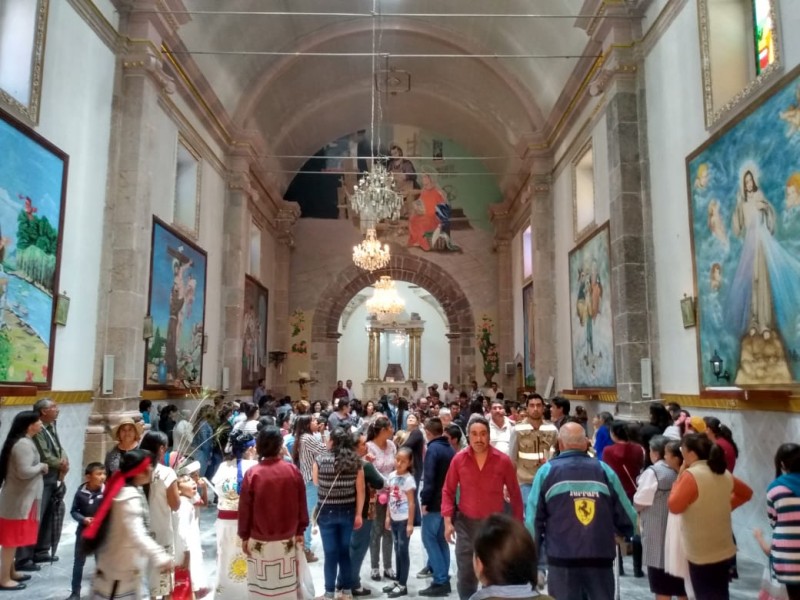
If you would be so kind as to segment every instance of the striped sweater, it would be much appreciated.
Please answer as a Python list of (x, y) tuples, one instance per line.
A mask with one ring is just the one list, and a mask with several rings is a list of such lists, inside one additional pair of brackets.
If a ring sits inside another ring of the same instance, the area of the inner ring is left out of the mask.
[(800, 473), (788, 473), (777, 478), (768, 486), (767, 495), (768, 514), (773, 530), (770, 558), (777, 580), (785, 584), (800, 584)]

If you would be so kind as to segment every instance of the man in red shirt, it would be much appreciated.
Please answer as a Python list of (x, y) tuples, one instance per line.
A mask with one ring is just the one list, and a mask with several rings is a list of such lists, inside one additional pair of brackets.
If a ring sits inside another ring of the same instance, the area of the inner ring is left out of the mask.
[[(507, 456), (490, 445), (489, 423), (484, 417), (473, 416), (469, 422), (468, 431), (469, 447), (457, 454), (453, 459), (447, 473), (442, 494), (441, 512), (445, 522), (445, 539), (451, 544), (456, 534), (457, 589), (461, 600), (467, 600), (477, 591), (478, 583), (472, 566), (473, 540), (481, 520), (495, 513), (503, 513), (506, 508), (506, 489), (510, 500), (512, 515), (519, 520), (523, 520), (523, 508), (520, 488), (518, 484), (514, 465)], [(460, 486), (460, 497), (456, 509), (456, 492)]]

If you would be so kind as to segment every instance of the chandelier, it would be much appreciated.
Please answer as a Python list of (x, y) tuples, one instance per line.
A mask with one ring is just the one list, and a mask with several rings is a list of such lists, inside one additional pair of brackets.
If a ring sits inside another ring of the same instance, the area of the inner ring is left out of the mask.
[(374, 283), (375, 290), (373, 294), (366, 302), (366, 306), (369, 313), (376, 315), (378, 319), (384, 321), (398, 315), (404, 310), (405, 306), (404, 301), (398, 296), (394, 281), (388, 276), (381, 276), (378, 282)]
[(382, 245), (377, 238), (376, 230), (373, 228), (368, 229), (364, 240), (353, 248), (353, 262), (360, 268), (370, 272), (387, 266), (390, 259), (390, 252), (388, 244)]
[(358, 214), (367, 227), (373, 227), (379, 220), (395, 220), (399, 219), (403, 203), (403, 196), (395, 190), (395, 182), (392, 174), (381, 163), (375, 163), (369, 171), (358, 182), (351, 197), (351, 206), (354, 212)]

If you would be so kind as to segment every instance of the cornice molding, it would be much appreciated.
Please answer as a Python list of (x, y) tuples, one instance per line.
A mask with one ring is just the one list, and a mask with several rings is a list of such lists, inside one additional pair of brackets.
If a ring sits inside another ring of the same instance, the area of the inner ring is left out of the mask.
[(116, 54), (120, 53), (124, 45), (123, 39), (110, 21), (102, 13), (92, 0), (67, 0), (75, 11), (94, 32), (97, 36), (110, 50)]

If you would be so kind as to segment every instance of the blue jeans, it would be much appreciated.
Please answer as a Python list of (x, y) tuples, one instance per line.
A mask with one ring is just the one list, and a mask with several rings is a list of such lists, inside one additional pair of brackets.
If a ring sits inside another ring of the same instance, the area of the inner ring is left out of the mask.
[[(310, 517), (318, 502), (318, 488), (312, 481), (306, 482), (306, 489), (307, 509)], [(306, 549), (310, 550), (312, 541), (311, 537), (312, 533), (312, 525), (309, 521), (309, 525), (306, 529), (304, 535), (304, 544)]]
[(83, 571), (86, 559), (86, 555), (83, 551), (81, 536), (83, 531), (83, 527), (79, 527), (76, 534), (76, 538), (73, 569), (71, 587), (71, 593), (80, 596), (81, 584), (83, 576)]
[(529, 495), (532, 488), (532, 484), (520, 484), (521, 495), (522, 495), (523, 510), (527, 513), (527, 507)]
[(361, 589), (361, 582), (360, 571), (367, 552), (369, 550), (372, 531), (373, 521), (364, 519), (361, 529), (353, 531), (350, 544), (350, 555), (352, 566), (352, 589)]
[(409, 538), (407, 534), (408, 519), (400, 521), (391, 521), (391, 528), (393, 539), (393, 545), (396, 558), (396, 570), (397, 582), (404, 588), (407, 584), (410, 566), (409, 547)]
[(324, 553), (324, 568), (325, 590), (326, 594), (334, 595), (338, 571), (343, 591), (349, 593), (352, 589), (352, 565), (350, 557), (350, 544), (355, 514), (355, 505), (329, 505), (327, 502), (318, 515), (318, 524), (321, 536)]
[(425, 549), (428, 554), (428, 561), (433, 573), (433, 583), (439, 585), (447, 583), (449, 579), (450, 557), (450, 550), (444, 536), (444, 521), (440, 512), (428, 512), (422, 516), (422, 541)]

